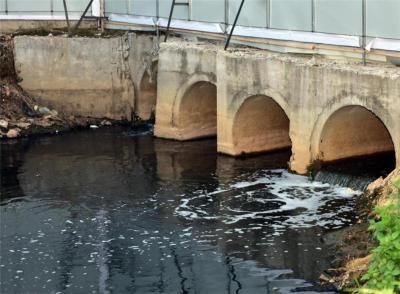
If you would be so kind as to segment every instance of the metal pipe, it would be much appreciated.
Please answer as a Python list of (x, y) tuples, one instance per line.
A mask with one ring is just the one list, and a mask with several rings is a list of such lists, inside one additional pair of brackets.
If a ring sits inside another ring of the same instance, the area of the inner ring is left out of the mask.
[(86, 8), (81, 16), (79, 20), (75, 26), (73, 31), (76, 31), (80, 25), (83, 19), (83, 18), (86, 14), (92, 4), (94, 0), (90, 0)]
[(175, 0), (172, 0), (171, 8), (169, 18), (167, 27), (165, 35), (164, 42), (166, 42), (168, 37), (171, 21), (172, 17), (175, 4)]
[(315, 12), (315, 7), (316, 9), (315, 4), (316, 6), (315, 0), (312, 0), (311, 3), (311, 7), (312, 5), (311, 10), (312, 10), (311, 12), (311, 16), (312, 20), (311, 18), (312, 28), (312, 32), (315, 32), (316, 27), (315, 18), (316, 13)]
[(229, 0), (225, 0), (225, 5), (224, 22), (224, 37), (227, 38), (227, 31), (229, 20)]
[(67, 3), (66, 5), (66, 0), (63, 0), (63, 4), (64, 8), (65, 16), (67, 24), (68, 31), (68, 35), (70, 35), (71, 34), (70, 25), (68, 14)]
[(225, 45), (224, 50), (227, 50), (228, 47), (234, 30), (236, 26), (238, 20), (242, 9), (244, 4), (245, 0), (242, 0), (237, 13), (233, 24), (228, 38)]
[(363, 55), (362, 57), (363, 61), (363, 65), (366, 65), (366, 7), (366, 0), (363, 0), (362, 3), (362, 43)]

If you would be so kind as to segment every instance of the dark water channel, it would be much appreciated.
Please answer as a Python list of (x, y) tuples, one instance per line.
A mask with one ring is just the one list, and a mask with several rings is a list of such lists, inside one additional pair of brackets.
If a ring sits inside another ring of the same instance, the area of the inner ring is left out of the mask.
[(114, 128), (105, 128), (1, 144), (1, 197), (0, 216), (1, 226), (0, 293), (7, 293), (284, 293), (288, 293), (296, 289), (304, 293), (330, 263), (325, 244), (320, 240), (323, 233), (348, 225), (354, 221), (352, 207), (355, 194), (352, 190), (309, 181), (306, 177), (289, 174), (285, 169), (290, 153), (284, 152), (240, 160), (217, 155), (215, 140), (181, 143), (155, 139), (146, 132)]

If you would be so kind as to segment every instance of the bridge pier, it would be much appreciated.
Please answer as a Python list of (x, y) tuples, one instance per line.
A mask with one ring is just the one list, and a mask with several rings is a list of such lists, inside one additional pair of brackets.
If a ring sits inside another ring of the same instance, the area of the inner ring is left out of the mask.
[[(315, 162), (328, 162), (378, 153), (396, 151), (397, 166), (400, 166), (399, 150), (400, 146), (400, 74), (397, 68), (387, 67), (379, 71), (384, 65), (362, 66), (361, 64), (330, 61), (325, 59), (317, 60), (311, 57), (302, 57), (274, 54), (262, 50), (239, 49), (232, 51), (224, 51), (217, 47), (211, 50), (209, 45), (182, 42), (178, 43), (163, 44), (161, 48), (158, 84), (156, 135), (160, 137), (184, 140), (213, 135), (214, 114), (216, 112), (218, 152), (234, 156), (253, 153), (270, 152), (278, 149), (291, 148), (290, 168), (297, 173), (305, 174)], [(202, 87), (192, 86), (199, 83), (210, 83), (216, 86), (216, 97), (208, 100), (216, 99), (216, 110), (212, 112), (213, 104), (209, 102), (206, 112), (203, 105), (207, 97), (214, 96), (211, 85), (208, 91), (202, 92)]]
[(163, 44), (159, 54), (158, 84), (156, 114), (155, 135), (159, 137), (178, 140), (188, 140), (205, 137), (216, 136), (217, 110), (216, 69), (216, 47), (211, 47), (208, 45), (198, 45), (190, 43), (183, 43), (185, 44), (171, 42)]

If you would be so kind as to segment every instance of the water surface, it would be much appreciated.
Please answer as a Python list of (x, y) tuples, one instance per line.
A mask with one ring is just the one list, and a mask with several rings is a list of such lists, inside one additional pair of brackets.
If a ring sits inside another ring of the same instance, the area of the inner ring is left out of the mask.
[(289, 293), (295, 290), (305, 293), (329, 263), (327, 249), (321, 237), (325, 232), (343, 227), (355, 221), (352, 210), (354, 191), (310, 181), (305, 177), (290, 174), (285, 170), (290, 154), (285, 152), (239, 160), (216, 155), (216, 144), (214, 140), (181, 143), (153, 138), (147, 131), (112, 128), (103, 128), (55, 136), (1, 144), (1, 196), (0, 216), (1, 226), (0, 293)]

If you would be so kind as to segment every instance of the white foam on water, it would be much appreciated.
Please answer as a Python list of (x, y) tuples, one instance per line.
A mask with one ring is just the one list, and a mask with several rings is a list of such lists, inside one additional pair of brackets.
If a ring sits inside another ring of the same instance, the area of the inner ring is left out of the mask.
[[(343, 205), (333, 208), (327, 205), (331, 200), (350, 199), (361, 192), (347, 188), (334, 186), (315, 181), (311, 181), (306, 177), (289, 173), (285, 170), (277, 170), (260, 172), (247, 176), (252, 180), (246, 181), (241, 181), (218, 187), (212, 192), (196, 191), (188, 195), (183, 195), (180, 204), (175, 210), (175, 214), (188, 220), (203, 219), (217, 219), (227, 224), (232, 224), (249, 219), (256, 219), (277, 220), (276, 229), (287, 226), (294, 227), (326, 226), (333, 225), (340, 226), (346, 224), (346, 219), (342, 219), (338, 214), (353, 210), (350, 206)], [(243, 198), (243, 203), (252, 204), (270, 204), (274, 208), (254, 211), (230, 206), (232, 200)], [(216, 213), (215, 208), (209, 212), (206, 206), (211, 203), (201, 204), (209, 198), (211, 194), (214, 198), (213, 201), (220, 200), (219, 206)], [(265, 197), (256, 194), (260, 192), (266, 192), (270, 197)], [(225, 192), (235, 192), (230, 195)]]

